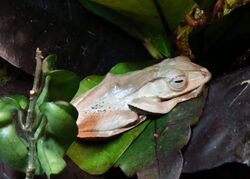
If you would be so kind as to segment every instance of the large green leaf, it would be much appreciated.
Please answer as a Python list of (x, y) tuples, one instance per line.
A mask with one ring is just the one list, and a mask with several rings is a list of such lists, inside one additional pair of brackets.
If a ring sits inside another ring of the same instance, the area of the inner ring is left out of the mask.
[(22, 110), (24, 110), (28, 108), (29, 101), (25, 96), (19, 95), (13, 95), (15, 96), (10, 96), (11, 99), (15, 100), (18, 105), (19, 105)]
[(108, 20), (117, 25), (132, 35), (142, 40), (149, 51), (155, 58), (162, 58), (162, 55), (170, 58), (171, 54), (170, 42), (165, 32), (164, 25), (154, 1), (150, 0), (129, 0), (125, 1), (119, 0), (79, 0), (86, 8), (100, 16)]
[[(155, 178), (169, 178), (166, 176), (159, 176), (159, 171), (163, 166), (159, 166), (159, 161), (166, 160), (172, 155), (176, 155), (182, 147), (186, 145), (190, 137), (190, 125), (194, 124), (197, 122), (202, 110), (204, 103), (204, 97), (202, 96), (180, 104), (169, 113), (162, 117), (151, 122), (144, 131), (133, 143), (119, 159), (116, 164), (116, 166), (120, 166), (123, 171), (128, 175), (132, 175), (138, 172), (144, 173), (153, 166), (155, 173), (150, 173)], [(167, 165), (171, 166), (174, 161), (170, 161), (172, 162)]]
[(24, 96), (18, 95), (14, 95), (16, 96), (5, 97), (1, 97), (0, 100), (0, 110), (13, 110), (11, 111), (16, 110), (20, 110), (18, 109), (22, 110), (26, 109), (28, 106), (28, 99)]
[(70, 71), (64, 70), (55, 70), (48, 72), (47, 76), (50, 78), (48, 93), (50, 101), (58, 101), (56, 100), (70, 101), (74, 96), (79, 86), (79, 80), (78, 76), (74, 73)]
[(49, 178), (51, 174), (57, 174), (63, 170), (65, 168), (66, 164), (64, 160), (63, 161), (63, 156), (60, 154), (62, 153), (57, 151), (59, 150), (60, 152), (60, 147), (57, 147), (57, 143), (54, 140), (50, 139), (40, 139), (37, 144), (37, 150), (38, 158), (40, 162), (41, 166), (48, 177)]
[(149, 61), (141, 62), (132, 63), (126, 62), (124, 63), (120, 63), (111, 68), (110, 73), (115, 74), (121, 74), (126, 73), (130, 71), (140, 70), (141, 69), (154, 64), (155, 63), (157, 63), (157, 61), (153, 60)]
[(44, 74), (46, 74), (51, 71), (54, 70), (55, 70), (55, 64), (57, 57), (56, 55), (52, 54), (53, 55), (49, 55), (43, 60), (42, 65), (42, 70)]
[(58, 101), (56, 102), (47, 102), (42, 104), (40, 108), (41, 112), (45, 115), (48, 121), (47, 128), (47, 132), (56, 137), (61, 141), (63, 141), (67, 143), (67, 145), (71, 144), (72, 142), (75, 138), (77, 134), (77, 127), (76, 122), (75, 122), (78, 116), (78, 113), (75, 107), (70, 104), (70, 103), (62, 101)]
[(15, 112), (16, 112), (19, 119), (21, 120), (20, 118), (22, 114), (22, 110), (26, 109), (28, 106), (28, 101), (26, 97), (24, 96), (19, 95), (15, 95), (15, 96), (8, 97), (4, 97), (0, 98), (0, 127), (4, 126), (13, 122), (14, 111)]
[(38, 145), (37, 147), (39, 160), (43, 169), (48, 176), (59, 173), (65, 167), (65, 163), (63, 159), (63, 155), (71, 144), (75, 139), (77, 134), (77, 126), (75, 122), (77, 118), (78, 114), (77, 110), (69, 103), (62, 101), (56, 102), (46, 102), (41, 105), (40, 110), (45, 116), (41, 124), (45, 127), (45, 134), (42, 138), (38, 140)]
[(181, 21), (191, 9), (195, 3), (194, 0), (158, 0), (159, 5), (170, 29), (173, 31), (175, 31), (175, 30)]
[[(195, 3), (195, 0), (157, 0), (159, 1), (151, 0), (85, 0), (80, 0), (84, 7), (96, 14), (115, 24), (127, 32), (143, 41), (146, 48), (148, 49), (152, 56), (156, 58), (169, 57), (171, 56), (171, 44), (168, 35), (174, 34), (177, 27), (187, 14), (192, 8)], [(209, 5), (203, 5), (207, 7)]]
[(87, 172), (91, 174), (102, 174), (108, 171), (114, 164), (118, 159), (126, 150), (129, 146), (138, 136), (143, 130), (147, 125), (150, 121), (145, 121), (144, 123), (129, 131), (120, 136), (114, 138), (109, 140), (99, 141), (76, 141), (72, 144), (67, 152), (67, 155), (82, 169)]
[(1, 145), (0, 154), (0, 161), (16, 169), (21, 171), (25, 171), (27, 163), (28, 152), (27, 147), (28, 145), (18, 136), (16, 132), (15, 125), (11, 123), (12, 124), (4, 125), (6, 126), (0, 128), (0, 147)]
[(79, 96), (90, 89), (97, 85), (97, 84), (101, 82), (104, 77), (102, 76), (96, 75), (93, 75), (89, 76), (85, 78), (80, 82), (78, 91), (77, 92), (74, 98), (78, 97)]
[(49, 69), (51, 69), (53, 65), (51, 64), (50, 59), (54, 56), (47, 56), (51, 58), (46, 58), (48, 62), (43, 64), (47, 67), (43, 68), (48, 68), (46, 72), (46, 74), (45, 83), (42, 91), (39, 97), (38, 98), (36, 105), (37, 112), (39, 108), (42, 103), (48, 101), (58, 101), (60, 100), (65, 101), (69, 101), (73, 98), (79, 87), (79, 83), (80, 81), (77, 75), (70, 71), (64, 70), (54, 70), (50, 71)]

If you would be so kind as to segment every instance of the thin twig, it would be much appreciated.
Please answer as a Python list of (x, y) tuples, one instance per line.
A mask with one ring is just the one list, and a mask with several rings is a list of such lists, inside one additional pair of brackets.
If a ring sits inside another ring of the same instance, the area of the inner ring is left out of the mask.
[(29, 149), (28, 154), (28, 165), (26, 171), (26, 179), (33, 179), (33, 178), (35, 174), (35, 167), (36, 147), (36, 143), (37, 141), (34, 136), (34, 132), (32, 129), (32, 127), (35, 121), (36, 117), (36, 113), (35, 108), (36, 104), (39, 94), (39, 87), (41, 78), (42, 70), (42, 61), (43, 57), (40, 50), (38, 48), (36, 51), (36, 58), (35, 56), (36, 62), (36, 68), (33, 86), (32, 90), (30, 90), (30, 96), (29, 100), (30, 100), (29, 106), (25, 123), (25, 130), (24, 128), (28, 142)]
[(33, 87), (31, 91), (30, 89), (30, 101), (28, 110), (27, 114), (26, 123), (26, 131), (29, 127), (30, 129), (30, 125), (33, 124), (33, 120), (35, 119), (35, 107), (38, 96), (39, 90), (39, 86), (41, 77), (42, 69), (42, 62), (43, 56), (42, 58), (41, 52), (38, 48), (36, 51), (36, 58), (35, 56), (36, 62), (36, 68), (34, 80)]

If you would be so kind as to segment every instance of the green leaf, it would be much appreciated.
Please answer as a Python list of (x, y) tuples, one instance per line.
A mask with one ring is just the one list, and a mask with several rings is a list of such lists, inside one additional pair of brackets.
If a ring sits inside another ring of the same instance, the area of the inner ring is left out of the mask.
[(122, 135), (110, 140), (101, 141), (95, 142), (97, 141), (76, 141), (72, 144), (67, 152), (67, 155), (82, 169), (87, 172), (91, 174), (97, 175), (98, 174), (102, 174), (108, 171), (114, 164), (117, 160), (129, 146), (138, 136), (143, 130), (147, 125), (150, 121), (145, 121), (144, 123), (131, 130), (127, 132)]
[[(62, 101), (56, 102), (48, 102), (44, 103), (40, 106), (40, 110), (45, 116), (47, 120), (46, 131), (44, 137), (38, 140), (38, 154), (39, 160), (43, 169), (48, 177), (52, 174), (56, 174), (63, 170), (66, 164), (63, 159), (65, 153), (68, 148), (75, 139), (78, 131), (77, 126), (75, 121), (76, 121), (78, 114), (77, 110), (69, 103)], [(43, 121), (41, 125), (45, 123)]]
[(186, 1), (180, 0), (158, 0), (159, 5), (162, 12), (164, 16), (167, 23), (172, 31), (175, 31), (181, 21), (185, 18), (186, 14), (190, 11), (195, 3), (194, 0), (184, 0)]
[(42, 65), (42, 70), (44, 74), (46, 74), (51, 71), (54, 70), (55, 70), (55, 64), (57, 57), (56, 55), (50, 55), (48, 56), (43, 60)]
[(10, 98), (14, 99), (19, 105), (21, 108), (22, 109), (24, 110), (28, 108), (29, 102), (29, 100), (24, 96), (20, 95), (16, 95), (14, 96), (10, 96)]
[(131, 35), (136, 37), (140, 39), (143, 39), (143, 37), (140, 32), (138, 32), (134, 26), (133, 22), (127, 17), (117, 13), (116, 11), (102, 5), (96, 3), (91, 0), (80, 0), (80, 1), (85, 8), (100, 16), (113, 23), (117, 25), (122, 29), (127, 32)]
[(6, 110), (5, 111), (1, 110), (0, 111), (0, 128), (5, 126), (11, 123), (12, 123), (12, 119), (13, 115), (12, 117), (12, 111)]
[[(186, 145), (189, 139), (190, 135), (190, 126), (197, 122), (202, 110), (204, 103), (204, 98), (202, 95), (201, 97), (190, 100), (177, 105), (173, 110), (164, 116), (151, 122), (144, 131), (133, 143), (119, 159), (115, 165), (116, 166), (120, 166), (123, 171), (128, 175), (132, 175), (139, 171), (142, 171), (147, 169), (159, 160), (160, 157), (163, 161), (165, 156), (167, 157), (179, 151), (182, 147)], [(158, 166), (156, 170), (157, 171), (160, 166)], [(167, 178), (166, 176), (162, 178)]]
[(78, 89), (79, 85), (79, 80), (78, 76), (74, 73), (70, 71), (62, 70), (55, 70), (50, 72), (49, 71), (48, 75), (51, 79), (50, 80), (48, 91), (48, 97), (50, 101), (58, 101), (56, 100), (70, 101), (74, 96)]
[(151, 60), (151, 61), (140, 62), (134, 63), (130, 63), (124, 62), (126, 63), (120, 63), (111, 68), (110, 73), (115, 74), (123, 74), (128, 72), (131, 71), (139, 70), (148, 66), (152, 65), (157, 62), (155, 60)]
[(54, 71), (49, 71), (46, 76), (44, 87), (37, 101), (36, 110), (38, 110), (40, 105), (44, 102), (47, 101), (56, 101), (60, 100), (65, 101), (70, 101), (74, 96), (78, 89), (79, 85), (79, 79), (76, 74), (70, 71), (62, 70), (52, 70)]
[(1, 145), (0, 154), (0, 161), (20, 171), (25, 171), (27, 163), (27, 153), (28, 155), (27, 145), (24, 140), (23, 140), (17, 135), (16, 130), (14, 124), (10, 124), (3, 127), (1, 127), (0, 130), (0, 147)]
[(102, 81), (104, 77), (102, 76), (96, 75), (93, 75), (89, 76), (83, 79), (80, 83), (79, 88), (75, 96), (73, 97), (75, 98), (79, 96), (95, 86)]
[(0, 110), (10, 109), (14, 110), (23, 109), (23, 110), (27, 108), (29, 103), (27, 98), (24, 96), (18, 95), (14, 95), (16, 96), (5, 97), (1, 97), (0, 100)]
[(78, 116), (78, 112), (74, 106), (67, 102), (62, 101), (59, 101), (55, 102), (48, 102), (44, 103), (40, 106), (40, 110), (46, 117), (48, 121), (47, 128), (47, 132), (56, 137), (62, 142), (63, 141), (66, 145), (67, 146), (71, 144), (75, 138), (77, 134), (78, 130), (77, 127), (76, 122), (75, 122)]
[(8, 124), (12, 123), (13, 119), (13, 113), (16, 112), (26, 109), (28, 105), (28, 101), (26, 97), (22, 96), (16, 95), (17, 96), (5, 97), (0, 98), (0, 127), (2, 127)]
[(108, 20), (117, 25), (132, 35), (140, 39), (144, 42), (146, 47), (149, 48), (149, 52), (154, 52), (150, 54), (155, 58), (162, 58), (163, 56), (170, 57), (171, 53), (170, 43), (165, 31), (163, 23), (154, 1), (150, 0), (129, 0), (125, 1), (119, 0), (97, 0), (93, 1), (89, 0), (79, 0), (85, 7), (94, 13)]
[[(37, 151), (38, 157), (42, 167), (48, 178), (50, 178), (50, 175), (53, 174), (57, 174), (59, 173), (65, 168), (66, 164), (63, 158), (59, 151), (58, 153), (58, 148), (55, 147), (56, 145), (57, 144), (49, 143), (45, 140), (45, 141), (40, 139), (37, 144)], [(53, 140), (52, 142), (54, 142)]]

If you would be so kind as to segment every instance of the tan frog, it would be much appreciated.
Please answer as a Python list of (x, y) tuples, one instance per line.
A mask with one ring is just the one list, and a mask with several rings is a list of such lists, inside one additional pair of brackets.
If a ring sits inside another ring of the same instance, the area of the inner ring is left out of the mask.
[(109, 137), (123, 132), (134, 127), (146, 119), (145, 112), (152, 113), (157, 113), (164, 114), (169, 112), (179, 103), (198, 96), (202, 90), (205, 83), (208, 82), (211, 77), (210, 72), (205, 68), (191, 62), (188, 57), (180, 56), (171, 59), (167, 59), (157, 64), (141, 70), (135, 71), (120, 75), (108, 74), (100, 84), (72, 101), (72, 103), (77, 109), (79, 113), (79, 116), (77, 120), (78, 129), (79, 129), (78, 137), (83, 138)]

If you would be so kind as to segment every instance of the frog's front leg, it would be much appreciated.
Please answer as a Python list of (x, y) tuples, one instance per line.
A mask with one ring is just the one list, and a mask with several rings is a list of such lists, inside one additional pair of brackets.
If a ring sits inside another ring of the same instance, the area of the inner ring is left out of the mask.
[(202, 92), (203, 86), (201, 86), (189, 93), (176, 97), (172, 99), (166, 100), (164, 101), (163, 99), (156, 97), (146, 97), (136, 98), (129, 102), (129, 105), (139, 109), (153, 113), (163, 114), (167, 113), (173, 109), (178, 103), (191, 99), (196, 97)]
[(157, 113), (161, 114), (168, 113), (178, 102), (175, 100), (165, 101), (165, 102), (160, 100), (159, 98), (147, 97), (143, 97), (141, 98), (137, 98), (130, 102), (129, 105), (139, 109), (145, 111), (152, 113)]

